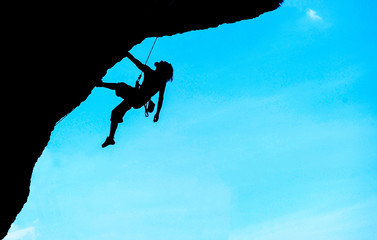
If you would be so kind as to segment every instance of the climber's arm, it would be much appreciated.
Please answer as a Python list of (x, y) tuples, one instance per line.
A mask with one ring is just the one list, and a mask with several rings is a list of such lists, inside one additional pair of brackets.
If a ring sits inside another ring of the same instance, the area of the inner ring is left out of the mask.
[(159, 92), (159, 96), (157, 108), (157, 111), (154, 118), (154, 122), (157, 122), (159, 120), (159, 116), (163, 102), (164, 95), (166, 84)]
[(137, 67), (142, 71), (145, 72), (151, 70), (151, 68), (144, 64), (143, 64), (128, 52), (126, 53), (126, 57), (128, 57), (136, 66)]

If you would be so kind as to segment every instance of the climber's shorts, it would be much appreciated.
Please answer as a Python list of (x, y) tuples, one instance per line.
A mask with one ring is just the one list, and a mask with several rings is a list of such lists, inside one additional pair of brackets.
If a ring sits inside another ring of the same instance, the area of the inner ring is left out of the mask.
[(127, 100), (123, 100), (116, 108), (114, 108), (111, 114), (111, 119), (109, 119), (113, 122), (115, 122), (119, 123), (123, 122), (123, 117), (127, 111), (131, 108), (131, 106), (128, 102)]
[(122, 98), (124, 99), (133, 98), (137, 93), (136, 94), (137, 89), (125, 83), (120, 82), (122, 83), (117, 83), (117, 85), (115, 91), (117, 96)]
[(115, 88), (116, 95), (124, 99), (112, 112), (111, 117), (111, 121), (119, 123), (123, 122), (123, 117), (128, 110), (132, 107), (136, 109), (140, 108), (141, 107), (145, 104), (145, 98), (140, 92), (140, 90), (130, 86), (128, 84), (122, 83), (118, 83), (116, 89)]

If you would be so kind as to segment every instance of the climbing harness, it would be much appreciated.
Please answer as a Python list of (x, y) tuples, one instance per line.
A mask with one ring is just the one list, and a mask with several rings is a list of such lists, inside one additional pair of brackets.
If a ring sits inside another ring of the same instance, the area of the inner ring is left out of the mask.
[[(148, 117), (150, 112), (151, 113), (152, 113), (154, 109), (155, 105), (153, 101), (151, 100), (150, 100), (144, 105), (145, 111), (145, 116)], [(155, 45), (158, 38), (159, 37), (156, 37), (150, 51), (145, 63), (145, 65), (146, 65), (150, 57)], [(142, 70), (137, 80), (136, 81), (135, 88), (139, 89), (140, 87), (140, 82), (143, 72)]]
[(149, 115), (150, 112), (151, 114), (154, 110), (155, 104), (152, 100), (150, 100), (144, 105), (145, 111), (145, 116), (148, 117)]

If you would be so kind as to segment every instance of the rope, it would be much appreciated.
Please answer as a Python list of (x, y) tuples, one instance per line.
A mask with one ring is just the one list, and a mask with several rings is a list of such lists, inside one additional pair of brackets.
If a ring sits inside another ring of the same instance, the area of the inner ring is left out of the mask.
[[(146, 65), (150, 57), (155, 45), (158, 38), (159, 37), (156, 37), (150, 51), (145, 63), (145, 65)], [(137, 83), (139, 83), (141, 79), (143, 73), (142, 70), (137, 80)]]
[(158, 38), (159, 37), (156, 37), (153, 44), (148, 56), (146, 61), (145, 63), (146, 65), (149, 59), (149, 57), (150, 57), (155, 45)]
[(68, 116), (74, 109), (73, 109), (67, 113), (62, 117), (61, 117), (59, 121), (56, 122), (54, 126), (56, 126)]
[[(158, 38), (159, 37), (156, 37), (149, 53), (147, 58), (145, 62), (145, 66), (146, 65), (150, 57), (155, 45)], [(137, 89), (138, 88), (140, 87), (139, 81), (140, 82), (143, 72), (142, 70), (136, 82)], [(144, 106), (145, 110), (145, 117), (148, 117), (149, 115), (148, 107), (148, 103), (147, 102)]]
[(60, 119), (60, 120), (55, 123), (55, 126), (57, 126), (60, 122), (64, 120), (64, 119), (70, 112), (66, 114)]

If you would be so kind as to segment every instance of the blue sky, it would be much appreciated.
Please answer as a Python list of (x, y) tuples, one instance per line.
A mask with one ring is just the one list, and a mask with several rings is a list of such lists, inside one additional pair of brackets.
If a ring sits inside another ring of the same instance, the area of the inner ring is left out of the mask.
[[(35, 167), (29, 199), (5, 239), (91, 239), (155, 239), (217, 239), (246, 240), (257, 239), (377, 239), (377, 110), (376, 85), (377, 73), (376, 1), (309, 1), (287, 0), (281, 8), (256, 19), (222, 26), (212, 29), (159, 38), (149, 63), (164, 59), (174, 65), (174, 81), (167, 88), (159, 123), (153, 123), (153, 115), (146, 119), (142, 110), (134, 110), (127, 113), (117, 133), (115, 145), (104, 149), (100, 146), (108, 134), (110, 111), (121, 101), (111, 90), (95, 89), (85, 102), (62, 121), (52, 134), (50, 142)], [(128, 60), (124, 59), (107, 72), (104, 81), (134, 83), (140, 71)], [(154, 39), (147, 39), (132, 49), (131, 53), (142, 61), (146, 58)]]

